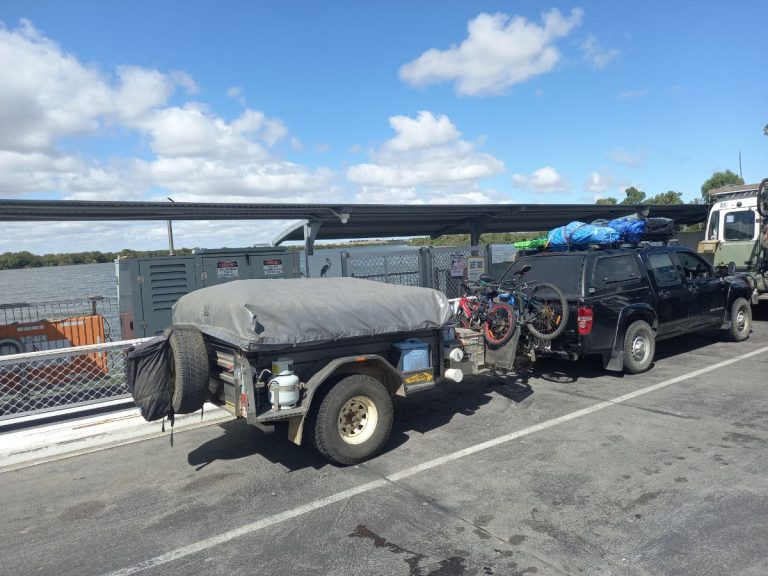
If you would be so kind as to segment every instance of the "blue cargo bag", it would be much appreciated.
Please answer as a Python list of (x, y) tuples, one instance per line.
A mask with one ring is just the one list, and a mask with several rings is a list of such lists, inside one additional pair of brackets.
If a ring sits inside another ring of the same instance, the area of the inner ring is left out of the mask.
[(565, 226), (553, 229), (548, 234), (548, 246), (556, 247), (571, 246), (582, 246), (592, 244), (611, 244), (619, 241), (620, 237), (618, 232), (611, 228), (607, 227), (597, 226), (577, 221), (573, 221)]
[(645, 233), (646, 229), (646, 221), (635, 216), (627, 216), (614, 219), (608, 222), (608, 226), (618, 232), (624, 241), (634, 243), (639, 242)]

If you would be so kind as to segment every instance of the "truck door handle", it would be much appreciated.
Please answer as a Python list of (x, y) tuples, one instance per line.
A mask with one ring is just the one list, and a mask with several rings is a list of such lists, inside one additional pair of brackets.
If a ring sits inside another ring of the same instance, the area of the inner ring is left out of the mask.
[(670, 292), (667, 290), (661, 290), (659, 293), (659, 297), (662, 299), (666, 299), (670, 297)]

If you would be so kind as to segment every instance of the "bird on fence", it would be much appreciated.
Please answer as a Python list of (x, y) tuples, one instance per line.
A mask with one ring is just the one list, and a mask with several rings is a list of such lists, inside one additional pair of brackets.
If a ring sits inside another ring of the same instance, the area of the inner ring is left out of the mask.
[(326, 258), (326, 264), (321, 268), (320, 275), (321, 278), (326, 276), (328, 272), (332, 266), (332, 261), (328, 258)]

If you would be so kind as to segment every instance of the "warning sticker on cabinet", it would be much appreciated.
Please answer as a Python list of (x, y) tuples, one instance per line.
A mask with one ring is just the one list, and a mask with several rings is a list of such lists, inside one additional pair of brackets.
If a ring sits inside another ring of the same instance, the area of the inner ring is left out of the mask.
[(265, 276), (270, 275), (283, 275), (283, 261), (280, 259), (264, 259), (263, 262), (263, 271)]
[(239, 269), (237, 261), (218, 261), (217, 264), (217, 277), (220, 279), (224, 279), (239, 278)]

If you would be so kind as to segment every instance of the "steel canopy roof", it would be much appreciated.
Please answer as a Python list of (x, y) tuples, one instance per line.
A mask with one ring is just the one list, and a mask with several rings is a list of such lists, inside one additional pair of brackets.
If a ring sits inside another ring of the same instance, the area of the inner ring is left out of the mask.
[(447, 234), (471, 234), (475, 236), (485, 232), (525, 232), (546, 230), (577, 220), (588, 222), (601, 218), (609, 219), (642, 210), (649, 210), (649, 215), (669, 217), (679, 224), (692, 224), (705, 221), (709, 207), (703, 204), (671, 205), (514, 204), (456, 205), (310, 204), (263, 204), (217, 203), (26, 200), (0, 200), (0, 221), (114, 221), (139, 220), (299, 220), (274, 240), (275, 245), (290, 240), (304, 240), (304, 223), (312, 224), (315, 239), (348, 239), (428, 236), (435, 238)]

